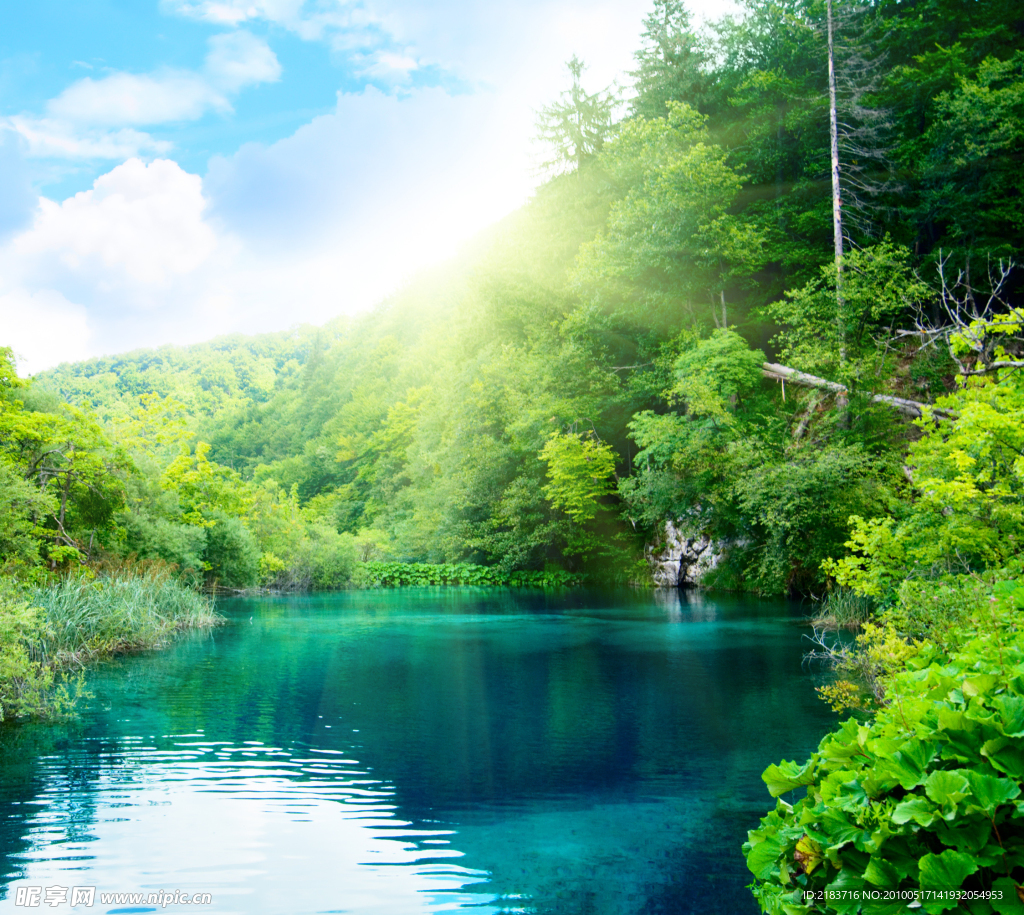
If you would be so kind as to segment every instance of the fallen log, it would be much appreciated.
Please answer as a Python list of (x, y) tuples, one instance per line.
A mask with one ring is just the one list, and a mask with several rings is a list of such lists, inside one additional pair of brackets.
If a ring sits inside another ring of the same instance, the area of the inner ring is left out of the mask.
[[(765, 376), (786, 383), (828, 391), (835, 394), (842, 400), (848, 397), (849, 391), (845, 385), (802, 372), (787, 366), (768, 362), (762, 364), (762, 371)], [(916, 418), (923, 416), (925, 410), (930, 410), (934, 416), (945, 419), (953, 419), (958, 416), (956, 412), (929, 404), (889, 395), (875, 394), (869, 396), (870, 401), (887, 405), (909, 416)]]

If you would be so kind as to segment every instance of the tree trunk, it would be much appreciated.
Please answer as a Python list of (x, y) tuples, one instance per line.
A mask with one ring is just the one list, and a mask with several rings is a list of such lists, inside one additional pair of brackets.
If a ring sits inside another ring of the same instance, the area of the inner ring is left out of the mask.
[[(805, 387), (809, 387), (827, 391), (836, 394), (841, 406), (845, 403), (849, 392), (845, 385), (805, 373), (782, 365), (767, 362), (762, 364), (762, 372), (767, 377)], [(888, 395), (874, 394), (869, 399), (873, 402), (887, 405), (900, 412), (915, 418), (921, 417), (926, 409), (940, 418), (949, 419), (958, 417), (956, 412), (925, 403)]]
[(828, 62), (831, 173), (833, 213), (834, 254), (836, 267), (836, 285), (837, 329), (839, 334), (840, 356), (840, 366), (845, 369), (846, 357), (846, 341), (844, 307), (842, 287), (842, 262), (844, 251), (841, 198), (840, 171), (838, 144), (837, 104), (833, 40), (833, 13), (832, 0), (827, 0)]

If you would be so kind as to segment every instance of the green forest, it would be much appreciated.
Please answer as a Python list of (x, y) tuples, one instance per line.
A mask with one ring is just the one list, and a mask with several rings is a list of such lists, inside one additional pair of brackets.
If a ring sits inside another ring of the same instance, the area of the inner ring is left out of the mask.
[[(648, 553), (659, 548), (666, 520), (713, 543), (716, 560), (701, 583), (709, 588), (824, 599), (822, 618), (863, 627), (856, 648), (822, 640), (842, 674), (823, 697), (858, 712), (805, 766), (785, 762), (765, 775), (774, 796), (807, 787), (806, 799), (780, 805), (750, 837), (749, 860), (765, 912), (800, 912), (799, 892), (839, 884), (885, 886), (905, 880), (1019, 890), (1023, 878), (1024, 642), (1013, 621), (1024, 605), (1024, 316), (1019, 252), (1024, 248), (1024, 9), (1012, 0), (743, 1), (742, 14), (698, 27), (680, 0), (655, 0), (622, 87), (589, 86), (584, 61), (569, 61), (564, 90), (537, 114), (546, 177), (528, 203), (480, 236), (453, 261), (422, 274), (369, 313), (316, 327), (92, 359), (19, 379), (10, 350), (0, 351), (1, 709), (10, 717), (35, 710), (54, 686), (56, 623), (73, 587), (97, 596), (145, 582), (168, 593), (151, 607), (153, 634), (213, 620), (197, 589), (320, 589), (397, 584), (651, 584)], [(60, 650), (89, 656), (137, 644), (133, 634), (99, 627)]]
[[(1012, 260), (1020, 245), (1020, 157), (1024, 136), (1019, 12), (1016, 3), (887, 3), (835, 9), (836, 106), (845, 252), (837, 306), (829, 153), (828, 50), (823, 3), (750, 3), (743, 16), (696, 32), (682, 3), (658, 1), (646, 20), (629, 102), (585, 88), (582, 62), (570, 62), (567, 88), (537, 119), (552, 174), (528, 204), (478, 239), (458, 260), (421, 277), (371, 313), (318, 328), (132, 353), (59, 367), (23, 385), (5, 370), (3, 443), (5, 499), (11, 506), (0, 547), (7, 570), (63, 569), (128, 555), (172, 563), (226, 587), (331, 587), (348, 580), (361, 560), (475, 564), (510, 572), (554, 570), (643, 581), (643, 551), (665, 519), (683, 519), (723, 544), (723, 561), (709, 585), (765, 593), (822, 593), (829, 579), (822, 560), (844, 556), (849, 516), (898, 519), (913, 507), (920, 489), (904, 470), (909, 448), (930, 430), (876, 394), (930, 404), (1014, 379), (961, 374), (988, 369), (999, 335), (961, 357), (951, 351), (951, 334), (1012, 308), (1020, 284)], [(845, 386), (846, 394), (763, 378), (766, 361)]]

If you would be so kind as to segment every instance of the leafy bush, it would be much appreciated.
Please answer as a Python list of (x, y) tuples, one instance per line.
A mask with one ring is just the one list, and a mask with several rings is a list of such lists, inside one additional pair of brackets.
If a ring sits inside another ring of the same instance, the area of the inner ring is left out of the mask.
[[(767, 594), (819, 591), (824, 583), (820, 565), (847, 541), (850, 515), (884, 513), (892, 505), (896, 463), (844, 432), (819, 428), (814, 435), (795, 435), (795, 428), (810, 423), (818, 408), (813, 397), (800, 408), (803, 418), (784, 416), (789, 410), (762, 378), (763, 353), (752, 348), (734, 331), (717, 330), (710, 338), (690, 343), (675, 363), (676, 382), (668, 396), (683, 410), (676, 412), (639, 411), (628, 426), (640, 450), (633, 458), (634, 472), (618, 486), (630, 518), (654, 526), (669, 518), (688, 518), (721, 543), (729, 544), (709, 584), (714, 587), (743, 588)], [(868, 410), (858, 422), (873, 423)]]
[(989, 595), (993, 586), (993, 579), (997, 580), (1001, 577), (1012, 577), (1012, 573), (1004, 571), (971, 575), (947, 576), (940, 580), (909, 579), (900, 586), (896, 602), (885, 610), (882, 615), (887, 624), (895, 628), (905, 639), (928, 640), (944, 648), (952, 647), (961, 636), (963, 629), (970, 621), (972, 613)]
[(0, 514), (0, 566), (8, 570), (30, 568), (40, 563), (42, 541), (46, 533), (38, 520), (54, 513), (57, 503), (53, 494), (38, 489), (25, 479), (20, 471), (0, 454), (0, 505), (4, 506)]
[(356, 577), (357, 583), (366, 586), (395, 587), (406, 586), (463, 585), (528, 587), (562, 587), (579, 585), (582, 579), (579, 575), (562, 571), (522, 571), (504, 572), (499, 569), (466, 563), (448, 564), (385, 562), (368, 562), (360, 565)]
[[(948, 574), (1001, 567), (1021, 559), (1024, 534), (1024, 372), (1014, 370), (999, 377), (960, 375), (960, 388), (937, 402), (945, 416), (923, 418), (917, 422), (924, 435), (909, 447), (907, 463), (912, 469), (916, 500), (893, 517), (850, 517), (852, 532), (847, 542), (848, 555), (823, 566), (839, 583), (887, 602), (907, 578), (939, 578)], [(953, 353), (973, 355), (976, 349), (993, 346), (995, 359), (1008, 358), (1001, 345), (1021, 327), (1020, 315), (1012, 313), (977, 322), (950, 340)]]
[(156, 559), (173, 564), (184, 570), (202, 571), (203, 567), (203, 557), (207, 542), (206, 528), (198, 526), (174, 522), (160, 517), (153, 518), (137, 512), (124, 512), (118, 517), (125, 529), (125, 547), (141, 559)]
[(600, 500), (614, 491), (613, 477), (616, 459), (613, 448), (597, 439), (596, 434), (553, 433), (538, 455), (546, 463), (548, 482), (543, 491), (554, 507), (563, 511), (577, 522), (592, 520), (602, 507)]
[(239, 519), (220, 511), (211, 511), (206, 518), (212, 522), (206, 529), (205, 561), (208, 569), (208, 575), (215, 584), (235, 588), (246, 588), (255, 585), (258, 579), (260, 550), (254, 536)]
[[(860, 912), (862, 902), (850, 898), (814, 905), (802, 903), (804, 890), (951, 888), (1002, 891), (1003, 901), (963, 906), (951, 899), (922, 900), (922, 912), (1020, 912), (1018, 892), (1024, 880), (1024, 635), (1017, 628), (1017, 613), (1024, 608), (1024, 583), (1004, 582), (996, 586), (990, 604), (975, 614), (967, 642), (950, 656), (930, 642), (905, 661), (908, 669), (891, 677), (886, 694), (887, 704), (869, 724), (850, 719), (821, 743), (806, 765), (786, 761), (768, 768), (763, 776), (774, 798), (804, 788), (807, 795), (791, 804), (781, 799), (743, 847), (755, 879), (754, 894), (766, 913)], [(871, 905), (871, 912), (904, 912), (906, 902)]]
[(360, 546), (353, 535), (339, 532), (324, 524), (312, 524), (286, 560), (271, 553), (265, 554), (260, 561), (261, 578), (269, 587), (288, 590), (327, 590), (343, 587), (351, 581), (356, 567)]

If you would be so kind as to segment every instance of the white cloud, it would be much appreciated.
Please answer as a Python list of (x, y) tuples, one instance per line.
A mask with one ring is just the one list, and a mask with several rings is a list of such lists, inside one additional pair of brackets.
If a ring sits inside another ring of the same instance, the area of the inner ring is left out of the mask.
[(530, 129), (533, 113), (496, 93), (451, 96), (440, 88), (412, 89), (399, 98), (371, 87), (360, 93), (339, 93), (336, 110), (299, 129), (294, 135), (269, 146), (247, 145), (233, 156), (212, 159), (205, 186), (213, 214), (251, 245), (282, 249), (330, 244), (338, 251), (371, 247), (400, 252), (395, 259), (414, 270), (433, 258), (451, 252), (458, 242), (522, 202), (531, 188), (527, 154), (517, 138)]
[(266, 42), (242, 30), (214, 36), (210, 39), (210, 50), (206, 59), (205, 69), (209, 79), (227, 91), (236, 92), (246, 86), (279, 80), (282, 67)]
[(29, 154), (38, 157), (77, 159), (124, 159), (144, 154), (166, 154), (173, 145), (134, 128), (140, 125), (156, 125), (197, 120), (210, 111), (225, 113), (232, 111), (230, 97), (248, 86), (279, 80), (282, 70), (274, 53), (265, 41), (243, 30), (211, 36), (204, 68), (200, 71), (165, 69), (143, 74), (116, 72), (97, 80), (87, 76), (71, 84), (60, 95), (48, 102), (46, 117), (24, 114), (0, 120), (0, 126), (14, 130), (26, 140)]
[(18, 133), (25, 140), (29, 156), (74, 159), (123, 159), (145, 153), (165, 153), (172, 147), (168, 141), (157, 140), (147, 133), (128, 128), (113, 130), (85, 127), (50, 118), (38, 118), (21, 115), (0, 121), (0, 126), (4, 126)]
[(195, 270), (212, 254), (218, 244), (213, 231), (202, 219), (205, 205), (199, 176), (186, 174), (175, 162), (160, 159), (146, 165), (137, 159), (131, 159), (95, 181), (93, 189), (76, 195), (60, 204), (43, 198), (32, 228), (12, 239), (9, 252), (21, 273), (40, 279), (57, 275), (76, 278), (78, 286), (83, 281), (102, 289), (126, 286), (153, 288)]
[[(61, 202), (41, 199), (33, 224), (0, 247), (0, 295), (30, 296), (49, 290), (85, 308), (93, 332), (88, 355), (168, 342), (192, 342), (230, 331), (256, 332), (287, 327), (302, 321), (321, 323), (338, 314), (363, 309), (398, 287), (412, 272), (449, 255), (479, 227), (500, 217), (524, 198), (530, 187), (515, 149), (495, 153), (496, 138), (509, 126), (499, 98), (480, 96), (450, 96), (440, 89), (412, 90), (401, 99), (371, 88), (360, 94), (339, 94), (336, 112), (318, 119), (276, 145), (244, 147), (236, 156), (218, 160), (205, 181), (168, 160), (126, 162), (99, 178), (91, 189)], [(51, 361), (66, 357), (55, 349)]]
[[(229, 331), (260, 332), (328, 318), (368, 306), (400, 285), (409, 274), (454, 252), (461, 242), (523, 201), (530, 193), (534, 110), (554, 99), (568, 81), (563, 62), (576, 52), (590, 65), (584, 83), (595, 90), (630, 68), (647, 0), (522, 0), (517, 5), (470, 2), (427, 4), (419, 0), (367, 0), (361, 5), (254, 0), (164, 0), (167, 9), (235, 29), (211, 38), (204, 69), (80, 80), (54, 101), (47, 117), (10, 119), (36, 154), (130, 156), (161, 151), (156, 140), (132, 126), (117, 98), (145, 108), (140, 125), (222, 109), (244, 86), (279, 78), (281, 68), (268, 45), (237, 26), (261, 19), (348, 51), (349, 62), (400, 94), (373, 89), (338, 94), (336, 108), (273, 144), (246, 144), (233, 155), (213, 158), (205, 177), (187, 173), (174, 162), (128, 160), (97, 180), (92, 189), (61, 202), (44, 200), (0, 241), (0, 300), (56, 316), (79, 332), (73, 343), (95, 354), (171, 342), (191, 342)], [(460, 73), (476, 90), (455, 96), (439, 88), (416, 88), (422, 73)], [(69, 356), (40, 342), (34, 351), (55, 360)], [(46, 321), (36, 321), (20, 335), (44, 334)], [(176, 78), (181, 97), (170, 98), (164, 90)], [(83, 104), (78, 112), (61, 109), (77, 97)]]
[(17, 290), (0, 295), (0, 327), (2, 331), (1, 345), (13, 348), (20, 375), (31, 374), (61, 362), (80, 360), (89, 356), (90, 332), (86, 310), (83, 306), (70, 302), (58, 292), (48, 289), (33, 291)]
[(73, 84), (48, 103), (47, 110), (53, 119), (67, 123), (114, 127), (118, 126), (156, 124), (197, 119), (210, 109), (230, 110), (228, 99), (200, 75), (192, 72), (170, 70), (151, 74), (115, 73), (97, 81), (87, 77)]
[(198, 119), (209, 110), (230, 111), (231, 106), (225, 92), (236, 92), (249, 85), (278, 80), (281, 73), (280, 63), (266, 42), (244, 31), (232, 32), (211, 37), (204, 73), (169, 69), (147, 74), (115, 73), (98, 80), (86, 77), (74, 83), (46, 105), (50, 117), (57, 122), (108, 127), (157, 124)]
[[(161, 0), (161, 7), (165, 12), (218, 25), (237, 27), (251, 21), (264, 21), (287, 30), (306, 41), (325, 41), (335, 52), (354, 56), (357, 63), (382, 51), (395, 52), (396, 44), (373, 0), (319, 0), (315, 3), (304, 0)], [(375, 73), (364, 70), (361, 75), (373, 77)], [(395, 74), (385, 68), (382, 72), (389, 77)]]
[(388, 51), (379, 51), (369, 55), (366, 63), (360, 66), (358, 70), (359, 75), (391, 84), (407, 82), (411, 74), (419, 68), (419, 63), (411, 56)]
[(274, 22), (290, 22), (299, 19), (304, 5), (304, 0), (162, 0), (161, 7), (172, 13), (220, 25), (236, 25), (249, 20), (261, 18)]
[(91, 189), (61, 202), (41, 199), (34, 223), (0, 248), (0, 345), (14, 345), (25, 358), (24, 369), (35, 372), (59, 361), (160, 342), (189, 341), (237, 328), (242, 317), (233, 282), (240, 248), (228, 233), (217, 233), (207, 220), (201, 177), (187, 173), (171, 160), (157, 160), (147, 165), (133, 158), (99, 178)]
[(166, 12), (219, 25), (238, 26), (248, 21), (263, 20), (293, 31), (305, 40), (320, 40), (332, 32), (369, 25), (374, 19), (361, 2), (347, 2), (336, 0), (318, 3), (313, 9), (308, 9), (305, 0), (161, 0), (161, 8)]

